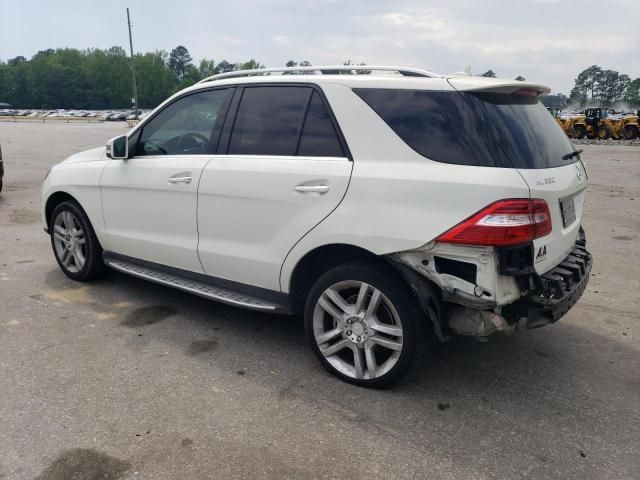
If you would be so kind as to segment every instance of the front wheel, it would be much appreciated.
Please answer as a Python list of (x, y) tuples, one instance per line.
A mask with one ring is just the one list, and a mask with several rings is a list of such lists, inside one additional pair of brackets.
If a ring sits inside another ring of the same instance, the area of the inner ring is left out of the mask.
[(77, 281), (86, 281), (96, 278), (103, 273), (104, 267), (102, 260), (102, 250), (88, 218), (79, 205), (71, 201), (61, 202), (54, 210), (49, 223), (52, 248), (57, 262), (64, 273), (70, 278)]
[(587, 131), (584, 125), (574, 125), (573, 128), (573, 134), (574, 138), (578, 139), (582, 139), (586, 137), (587, 135)]
[(347, 382), (368, 387), (381, 388), (389, 386), (405, 376), (419, 355), (424, 343), (423, 332), (424, 318), (415, 300), (398, 275), (369, 263), (352, 263), (333, 268), (318, 279), (308, 296), (305, 308), (305, 325), (308, 339), (315, 354), (326, 369)]

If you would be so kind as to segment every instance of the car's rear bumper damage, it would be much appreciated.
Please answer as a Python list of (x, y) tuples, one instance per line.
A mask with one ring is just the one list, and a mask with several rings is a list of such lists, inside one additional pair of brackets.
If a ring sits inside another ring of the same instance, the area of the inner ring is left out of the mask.
[(537, 328), (557, 321), (571, 309), (582, 295), (589, 281), (592, 264), (592, 257), (586, 248), (586, 240), (582, 231), (572, 251), (559, 265), (542, 275), (530, 274), (518, 279), (529, 290), (521, 299), (503, 308), (502, 314), (508, 321), (513, 322), (525, 318), (527, 328)]
[(533, 252), (530, 244), (508, 249), (433, 244), (424, 249), (394, 254), (389, 257), (400, 269), (419, 297), (424, 290), (419, 284), (427, 279), (438, 286), (442, 294), (442, 314), (435, 328), (441, 340), (448, 339), (447, 332), (483, 337), (498, 331), (511, 332), (519, 328), (537, 328), (557, 321), (571, 309), (582, 295), (588, 283), (593, 259), (587, 250), (584, 233), (582, 229), (572, 250), (562, 262), (546, 273), (539, 275), (533, 267)]

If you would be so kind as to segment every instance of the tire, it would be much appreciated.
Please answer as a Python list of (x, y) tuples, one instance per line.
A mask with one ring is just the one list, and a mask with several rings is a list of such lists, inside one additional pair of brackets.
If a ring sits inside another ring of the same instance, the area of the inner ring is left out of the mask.
[(574, 137), (577, 139), (582, 139), (586, 137), (587, 133), (585, 126), (581, 125), (574, 125), (573, 128)]
[(89, 220), (82, 208), (74, 201), (65, 201), (56, 206), (51, 216), (49, 224), (51, 243), (55, 258), (62, 271), (70, 278), (77, 281), (84, 282), (97, 278), (103, 273), (105, 268), (102, 258), (102, 249)]
[(607, 126), (600, 126), (596, 131), (596, 138), (600, 140), (606, 140), (612, 137), (612, 129)]
[(622, 132), (622, 135), (625, 140), (632, 140), (637, 138), (640, 136), (638, 127), (634, 125), (629, 125), (624, 128)]
[[(346, 382), (370, 388), (386, 388), (400, 381), (409, 373), (425, 347), (425, 317), (411, 293), (399, 275), (391, 267), (385, 268), (372, 263), (358, 262), (338, 266), (323, 274), (314, 284), (307, 298), (304, 315), (307, 338), (316, 356), (328, 371)], [(371, 309), (375, 315), (367, 313)]]

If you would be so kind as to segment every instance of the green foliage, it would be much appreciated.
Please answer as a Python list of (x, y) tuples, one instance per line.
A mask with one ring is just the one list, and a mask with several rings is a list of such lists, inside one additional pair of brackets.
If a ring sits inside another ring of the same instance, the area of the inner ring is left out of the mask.
[(588, 105), (594, 105), (608, 107), (620, 102), (626, 98), (626, 93), (631, 82), (629, 76), (625, 74), (620, 74), (616, 71), (612, 70), (604, 70), (600, 67), (596, 65), (592, 65), (581, 72), (575, 80), (575, 84), (570, 94), (570, 101), (578, 105), (582, 108)]
[(630, 107), (635, 108), (640, 108), (640, 78), (637, 78), (630, 82), (627, 88), (625, 95), (624, 100)]
[(191, 66), (192, 59), (186, 47), (180, 45), (171, 51), (169, 58), (168, 66), (178, 80), (182, 80), (187, 72), (187, 68)]
[(209, 76), (214, 75), (216, 72), (215, 62), (213, 60), (209, 60), (205, 58), (200, 61), (199, 69), (200, 73), (203, 78)]
[(265, 66), (257, 61), (253, 59), (250, 59), (250, 60), (246, 62), (239, 65), (237, 69), (240, 70), (245, 70), (260, 69), (265, 68)]
[(233, 71), (237, 70), (237, 64), (235, 64), (231, 63), (226, 60), (222, 60), (217, 66), (216, 69), (216, 73), (224, 73)]
[[(80, 50), (66, 48), (41, 50), (28, 61), (23, 55), (0, 63), (0, 102), (7, 102), (18, 108), (30, 108), (123, 109), (132, 107), (132, 91), (131, 60), (123, 48), (115, 46), (105, 50), (97, 49)], [(217, 65), (213, 60), (203, 59), (196, 68), (187, 49), (183, 46), (177, 46), (170, 54), (162, 50), (138, 54), (134, 57), (140, 108), (153, 108), (172, 94), (195, 83), (205, 77), (226, 71), (242, 69), (265, 68), (262, 64), (253, 59), (243, 63), (232, 63), (224, 60)]]
[(198, 68), (192, 65), (188, 65), (185, 70), (178, 84), (174, 89), (174, 93), (190, 86), (198, 82), (203, 78)]
[(569, 102), (569, 98), (565, 95), (561, 93), (556, 94), (552, 94), (546, 95), (541, 97), (541, 101), (545, 106), (554, 108), (563, 109), (567, 106)]
[[(168, 57), (167, 52), (156, 50), (156, 51), (143, 54), (139, 54), (135, 56), (137, 79), (137, 88), (139, 96), (139, 103), (142, 108), (150, 108), (156, 106), (167, 98), (167, 96), (175, 90), (177, 83), (174, 75), (167, 65)], [(128, 81), (131, 82), (130, 73), (128, 73)]]

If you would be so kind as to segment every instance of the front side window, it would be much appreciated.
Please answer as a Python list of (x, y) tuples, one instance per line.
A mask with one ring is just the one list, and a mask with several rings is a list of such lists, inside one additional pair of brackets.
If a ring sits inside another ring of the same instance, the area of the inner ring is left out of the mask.
[(233, 89), (219, 89), (199, 92), (180, 98), (165, 108), (147, 123), (142, 130), (135, 155), (184, 155), (205, 154), (211, 152), (210, 145), (215, 146), (228, 101)]
[(251, 87), (245, 89), (238, 109), (228, 149), (228, 154), (235, 155), (273, 155), (292, 156), (296, 155), (299, 137), (312, 89), (308, 87), (285, 86), (281, 87), (266, 86), (264, 87)]

